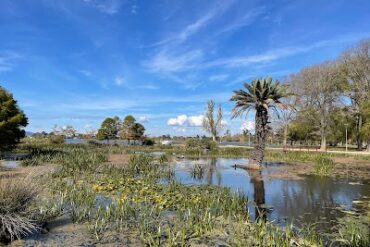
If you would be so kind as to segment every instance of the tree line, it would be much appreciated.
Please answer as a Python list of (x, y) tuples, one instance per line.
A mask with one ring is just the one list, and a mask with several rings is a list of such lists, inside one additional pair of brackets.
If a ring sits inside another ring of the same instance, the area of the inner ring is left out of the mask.
[(292, 96), (285, 99), (290, 104), (294, 105), (295, 109), (284, 109), (280, 111), (280, 131), (284, 137), (284, 144), (289, 139), (291, 143), (298, 142), (306, 144), (320, 143), (320, 149), (325, 151), (328, 144), (335, 145), (345, 142), (346, 128), (348, 132), (348, 139), (360, 149), (366, 145), (370, 151), (370, 39), (360, 42), (355, 46), (343, 52), (337, 59), (314, 65), (305, 68), (287, 78), (286, 82), (289, 86)]

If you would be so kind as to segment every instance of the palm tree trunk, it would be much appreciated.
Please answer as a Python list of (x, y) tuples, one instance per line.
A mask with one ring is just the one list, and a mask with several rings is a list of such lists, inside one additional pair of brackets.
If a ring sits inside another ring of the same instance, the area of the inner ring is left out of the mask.
[(264, 158), (264, 154), (265, 146), (267, 131), (267, 123), (268, 117), (267, 110), (262, 107), (261, 107), (257, 109), (256, 108), (255, 127), (255, 142), (254, 149), (249, 165), (253, 166), (253, 168), (258, 169), (262, 169), (262, 162)]

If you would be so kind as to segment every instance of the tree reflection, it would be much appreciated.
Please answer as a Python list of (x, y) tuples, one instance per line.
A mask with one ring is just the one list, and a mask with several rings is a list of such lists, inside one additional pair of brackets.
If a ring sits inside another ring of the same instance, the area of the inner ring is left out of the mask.
[(216, 173), (217, 183), (217, 185), (220, 185), (221, 184), (222, 176), (220, 171), (217, 166), (217, 160), (216, 158), (212, 158), (208, 161), (210, 161), (208, 165), (207, 176), (207, 182), (209, 185), (214, 184), (213, 182), (213, 178), (215, 172)]
[(249, 175), (251, 179), (251, 182), (253, 185), (254, 190), (253, 197), (255, 205), (255, 220), (260, 219), (266, 220), (265, 196), (265, 190), (264, 183), (261, 171), (257, 170), (248, 170)]

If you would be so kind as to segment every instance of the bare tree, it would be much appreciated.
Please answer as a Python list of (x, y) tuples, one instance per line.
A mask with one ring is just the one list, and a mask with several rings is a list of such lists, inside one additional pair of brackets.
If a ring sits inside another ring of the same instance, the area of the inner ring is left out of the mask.
[(214, 112), (215, 104), (213, 100), (211, 100), (207, 102), (207, 106), (206, 111), (204, 115), (202, 126), (203, 126), (203, 129), (212, 135), (213, 141), (216, 141), (219, 133), (222, 131), (223, 127), (222, 118), (223, 120), (223, 114), (221, 105), (218, 106), (217, 116), (214, 116)]
[(283, 129), (283, 146), (285, 147), (287, 144), (287, 139), (288, 135), (289, 125), (295, 116), (296, 110), (295, 106), (297, 105), (298, 100), (295, 94), (290, 92), (288, 97), (282, 99), (282, 102), (291, 107), (280, 108), (278, 113), (276, 121), (280, 129)]
[(326, 140), (329, 124), (329, 114), (334, 105), (338, 102), (342, 91), (343, 79), (338, 72), (338, 64), (334, 62), (325, 62), (327, 63), (320, 64), (305, 68), (300, 72), (292, 77), (292, 81), (299, 90), (300, 98), (303, 104), (303, 107), (307, 109), (313, 110), (318, 113), (319, 118), (312, 117), (313, 124), (316, 124), (319, 128), (321, 140), (321, 145), (320, 150), (325, 151), (326, 149)]
[[(356, 117), (357, 123), (356, 133), (356, 138), (358, 149), (361, 149), (362, 141), (361, 135), (361, 131), (363, 123), (363, 114), (361, 114), (362, 109), (365, 103), (370, 100), (370, 39), (361, 42), (356, 46), (348, 50), (343, 53), (340, 60), (341, 64), (342, 71), (348, 82), (350, 87), (349, 88), (348, 95), (352, 102), (352, 108)], [(370, 141), (368, 141), (369, 145), (370, 147)]]

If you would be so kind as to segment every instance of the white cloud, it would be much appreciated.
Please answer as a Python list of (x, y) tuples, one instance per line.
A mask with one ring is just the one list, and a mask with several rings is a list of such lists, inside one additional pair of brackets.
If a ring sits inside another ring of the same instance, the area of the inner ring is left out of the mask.
[(189, 126), (193, 126), (198, 127), (202, 126), (203, 121), (204, 117), (203, 115), (199, 115), (197, 116), (192, 116), (188, 117), (188, 122)]
[(171, 126), (175, 126), (192, 127), (198, 127), (202, 126), (202, 124), (204, 117), (203, 115), (188, 116), (184, 114), (182, 115), (180, 115), (175, 118), (172, 118), (168, 119), (167, 124)]
[(121, 86), (125, 84), (125, 78), (122, 76), (118, 76), (114, 79), (114, 83), (118, 86)]
[(138, 121), (141, 123), (145, 123), (149, 122), (149, 119), (145, 116), (139, 116)]
[(167, 122), (168, 125), (173, 126), (181, 126), (185, 124), (188, 118), (187, 115), (180, 115), (175, 118), (170, 118)]
[(243, 132), (243, 130), (247, 130), (252, 133), (255, 131), (255, 123), (252, 121), (245, 121), (247, 122), (243, 122), (241, 128), (240, 128)]

